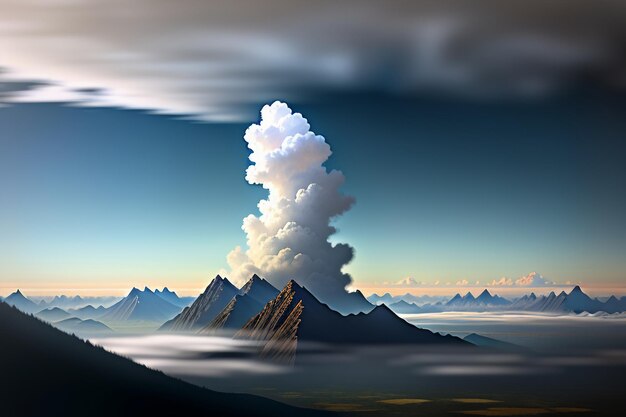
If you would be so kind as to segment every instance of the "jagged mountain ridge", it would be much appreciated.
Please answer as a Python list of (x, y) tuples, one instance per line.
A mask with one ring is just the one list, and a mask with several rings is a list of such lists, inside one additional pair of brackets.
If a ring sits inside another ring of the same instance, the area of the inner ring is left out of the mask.
[(180, 312), (180, 307), (172, 305), (147, 287), (142, 291), (134, 287), (126, 297), (107, 309), (105, 313), (99, 317), (102, 321), (107, 322), (142, 321), (153, 322), (161, 322), (170, 319)]
[[(528, 294), (512, 301), (497, 295), (493, 295), (486, 289), (476, 298), (470, 291), (463, 296), (458, 293), (446, 302), (439, 302), (431, 304), (420, 305), (420, 313), (427, 313), (451, 311), (517, 311), (563, 313), (580, 313), (584, 312), (595, 313), (599, 312), (616, 313), (626, 311), (626, 297), (618, 298), (614, 296), (609, 297), (605, 302), (600, 301), (585, 294), (579, 286), (575, 286), (569, 294), (564, 291), (558, 294), (551, 292), (547, 295), (538, 296), (534, 293)], [(370, 296), (370, 300), (393, 300), (398, 299), (386, 293), (382, 296)], [(401, 312), (397, 309), (399, 314), (409, 314)]]
[(265, 280), (254, 274), (251, 279), (246, 282), (239, 292), (215, 318), (205, 327), (200, 331), (204, 333), (218, 329), (241, 329), (247, 322), (250, 318), (261, 311), (266, 303), (275, 297), (280, 292)]
[(98, 318), (106, 313), (107, 309), (102, 306), (96, 308), (91, 305), (86, 306), (78, 309), (68, 309), (68, 313), (75, 317), (82, 319), (94, 319)]
[(217, 275), (210, 283), (202, 294), (198, 296), (190, 306), (186, 307), (176, 316), (162, 325), (160, 330), (177, 331), (187, 331), (198, 330), (204, 327), (213, 321), (216, 316), (222, 311), (239, 291), (228, 279)]
[(194, 297), (179, 297), (175, 292), (168, 289), (168, 287), (164, 287), (163, 290), (155, 289), (154, 293), (170, 303), (181, 308), (183, 308), (189, 305), (194, 301)]
[[(412, 303), (409, 303), (404, 300), (401, 300), (394, 303), (389, 304), (388, 307), (393, 311), (398, 314), (415, 314), (421, 312), (421, 308), (416, 305)], [(386, 303), (383, 304), (387, 305)]]
[(408, 343), (431, 344), (464, 344), (462, 340), (452, 336), (443, 336), (414, 326), (400, 318), (384, 305), (378, 306), (368, 313), (361, 313), (345, 316), (335, 311), (316, 299), (312, 293), (292, 280), (281, 291), (276, 298), (267, 303), (262, 311), (249, 320), (236, 337), (267, 341), (262, 349), (262, 355), (282, 360), (292, 361), (297, 348), (298, 341), (311, 341), (338, 344), (399, 344)]

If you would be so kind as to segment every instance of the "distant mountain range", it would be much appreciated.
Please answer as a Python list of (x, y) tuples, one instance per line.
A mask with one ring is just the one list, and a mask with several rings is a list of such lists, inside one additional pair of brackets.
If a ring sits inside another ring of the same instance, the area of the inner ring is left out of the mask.
[(156, 322), (163, 322), (177, 315), (180, 311), (182, 307), (166, 300), (177, 296), (169, 291), (164, 295), (156, 293), (146, 287), (143, 291), (136, 288), (133, 288), (126, 297), (107, 309), (100, 317), (101, 321), (108, 322), (137, 321)]
[(120, 300), (120, 297), (107, 296), (99, 297), (82, 297), (78, 295), (74, 296), (58, 295), (52, 298), (47, 298), (35, 297), (30, 299), (35, 302), (36, 302), (41, 309), (46, 308), (58, 307), (65, 310), (70, 309), (76, 309), (84, 307), (88, 305), (108, 307)]
[(323, 411), (309, 410), (285, 405), (272, 400), (245, 394), (225, 394), (206, 389), (172, 378), (64, 333), (39, 320), (0, 302), (0, 334), (5, 336), (0, 344), (0, 360), (3, 380), (2, 395), (1, 416), (40, 416), (49, 415), (69, 417), (154, 416), (203, 416), (244, 417), (296, 416), (311, 417), (332, 415)]
[[(181, 332), (198, 331), (209, 333), (221, 329), (235, 331), (242, 329), (252, 317), (261, 312), (269, 301), (279, 295), (279, 290), (256, 274), (243, 286), (239, 289), (227, 279), (218, 275), (197, 298), (181, 297), (167, 288), (153, 291), (146, 287), (143, 291), (134, 287), (126, 296), (108, 308), (101, 306), (96, 307), (89, 305), (78, 308), (43, 307), (27, 297), (19, 290), (9, 295), (4, 302), (56, 325), (60, 321), (71, 318), (100, 321), (104, 326), (129, 322), (161, 324), (161, 330)], [(452, 298), (419, 305), (417, 300), (424, 301), (427, 296), (392, 296), (387, 293), (381, 296), (375, 294), (369, 297), (370, 301), (379, 305), (384, 304), (397, 314), (412, 314), (454, 311), (510, 311), (545, 312), (558, 314), (587, 312), (593, 314), (605, 312), (609, 314), (626, 312), (626, 297), (619, 298), (612, 296), (601, 300), (590, 297), (577, 285), (569, 293), (563, 292), (538, 296), (533, 293), (512, 300), (490, 293), (486, 288), (476, 298), (470, 291), (464, 295), (457, 294)], [(83, 301), (88, 298), (59, 296), (52, 299), (53, 303), (64, 303), (69, 305)], [(363, 311), (371, 312), (374, 307), (366, 301), (371, 308)], [(79, 330), (88, 326), (82, 325), (75, 328)], [(358, 300), (360, 293), (353, 293)]]
[(533, 293), (511, 300), (492, 294), (485, 288), (477, 298), (470, 291), (464, 295), (458, 294), (446, 301), (441, 301), (434, 303), (428, 303), (420, 306), (401, 300), (397, 301), (388, 294), (382, 296), (374, 295), (369, 297), (370, 301), (390, 300), (389, 307), (398, 314), (426, 313), (452, 311), (515, 311), (538, 312), (567, 313), (580, 313), (585, 312), (594, 313), (601, 312), (614, 313), (626, 311), (626, 297), (618, 298), (612, 295), (605, 302), (590, 297), (582, 291), (581, 287), (575, 286), (569, 294), (563, 291), (557, 295), (553, 291), (546, 295), (537, 296)]
[(372, 305), (379, 305), (383, 303), (389, 306), (394, 303), (401, 301), (419, 306), (426, 304), (447, 301), (449, 297), (441, 296), (421, 295), (417, 296), (410, 293), (406, 293), (402, 295), (393, 296), (389, 293), (384, 293), (383, 295), (373, 294), (366, 298)]

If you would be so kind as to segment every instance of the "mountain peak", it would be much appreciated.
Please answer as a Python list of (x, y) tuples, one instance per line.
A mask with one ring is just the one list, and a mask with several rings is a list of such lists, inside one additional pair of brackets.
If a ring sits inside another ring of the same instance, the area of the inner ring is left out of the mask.
[(579, 285), (576, 285), (572, 290), (570, 293), (570, 294), (575, 293), (581, 293), (583, 292)]
[(479, 296), (480, 297), (484, 296), (487, 297), (491, 297), (491, 295), (489, 291), (487, 290), (489, 289), (484, 289)]
[(472, 293), (468, 291), (463, 298), (466, 299), (474, 300), (475, 298), (472, 294)]
[(18, 296), (23, 296), (23, 295), (20, 290), (21, 289), (17, 289), (14, 294)]
[(372, 315), (377, 314), (375, 315), (384, 314), (396, 316), (396, 314), (384, 303), (374, 307), (370, 313), (366, 313), (369, 315)]
[(127, 297), (138, 296), (141, 292), (137, 287), (133, 287), (129, 293)]
[(152, 292), (149, 287), (145, 286), (144, 290), (143, 291), (147, 293), (152, 293)]

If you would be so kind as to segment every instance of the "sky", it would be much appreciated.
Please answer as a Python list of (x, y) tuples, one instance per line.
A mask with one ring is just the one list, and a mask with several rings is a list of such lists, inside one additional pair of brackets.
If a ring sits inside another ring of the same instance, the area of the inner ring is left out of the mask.
[(247, 245), (241, 219), (250, 214), (259, 215), (257, 204), (268, 191), (244, 180), (250, 151), (242, 137), (250, 124), (259, 122), (261, 106), (281, 99), (307, 119), (313, 132), (324, 137), (333, 151), (325, 166), (344, 172), (342, 192), (356, 203), (331, 223), (339, 230), (329, 239), (354, 247), (354, 258), (343, 269), (363, 291), (450, 293), (489, 285), (505, 292), (528, 287), (514, 282), (534, 270), (546, 278), (538, 286), (548, 288), (581, 284), (598, 292), (624, 292), (626, 264), (626, 169), (622, 160), (626, 146), (626, 109), (623, 24), (624, 6), (607, 0), (591, 10), (582, 2), (575, 2), (557, 25), (549, 17), (564, 14), (562, 7), (532, 0), (530, 8), (503, 8), (482, 0), (471, 12), (451, 2), (379, 9), (375, 2), (353, 10), (324, 5), (315, 11), (305, 4), (275, 2), (279, 13), (252, 5), (234, 8), (190, 2), (173, 10), (166, 1), (149, 8), (101, 9), (82, 1), (58, 3), (0, 1), (0, 296), (20, 288), (33, 294), (122, 294), (133, 286), (167, 286), (184, 294), (197, 294), (217, 272), (228, 270), (227, 255), (234, 247)]

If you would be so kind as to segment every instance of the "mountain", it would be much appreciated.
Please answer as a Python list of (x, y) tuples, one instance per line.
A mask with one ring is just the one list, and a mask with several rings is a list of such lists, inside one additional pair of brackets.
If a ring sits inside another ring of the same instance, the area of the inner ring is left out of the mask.
[[(577, 313), (588, 312), (593, 314), (598, 312), (617, 313), (626, 311), (626, 297), (618, 298), (614, 296), (608, 297), (605, 302), (590, 297), (582, 291), (581, 287), (575, 286), (569, 294), (562, 290), (559, 294), (551, 292), (547, 295), (537, 296), (534, 292), (511, 301), (497, 295), (492, 295), (487, 289), (483, 290), (479, 296), (475, 297), (469, 292), (464, 296), (457, 294), (445, 303), (437, 302), (433, 304), (424, 304), (419, 306), (421, 313), (452, 311), (519, 311), (557, 313)], [(382, 296), (374, 295), (370, 296), (369, 300), (374, 303), (381, 303), (381, 300), (392, 300), (384, 303), (390, 306), (400, 301), (410, 302), (407, 296), (392, 296), (387, 293)], [(398, 313), (406, 305), (400, 304), (395, 309)]]
[(212, 322), (215, 317), (219, 314), (239, 291), (228, 279), (217, 275), (210, 283), (202, 294), (198, 296), (194, 302), (189, 307), (185, 307), (178, 315), (161, 326), (160, 330), (179, 331), (186, 331), (199, 330)]
[(396, 297), (393, 297), (390, 293), (386, 293), (381, 296), (377, 294), (373, 294), (368, 297), (367, 298), (367, 299), (371, 304), (376, 305), (382, 304), (384, 303), (388, 305), (398, 301)]
[(422, 309), (416, 305), (402, 300), (398, 301), (387, 306), (391, 309), (391, 310), (398, 314), (413, 314), (420, 313)]
[(251, 317), (258, 313), (263, 309), (264, 305), (277, 295), (280, 292), (268, 282), (255, 274), (240, 290), (238, 295), (236, 295), (218, 315), (206, 326), (200, 331), (204, 333), (223, 328), (226, 329), (241, 329)]
[(78, 309), (90, 305), (101, 305), (108, 307), (120, 301), (121, 297), (109, 296), (78, 296), (80, 295), (73, 296), (59, 295), (49, 300), (43, 299), (39, 302), (42, 309), (45, 307), (58, 307), (67, 311), (71, 309)]
[(299, 416), (309, 417), (335, 415), (329, 413), (292, 407), (270, 400), (250, 395), (220, 393), (199, 387), (167, 376), (64, 333), (37, 319), (26, 315), (4, 303), (0, 303), (0, 334), (7, 335), (0, 344), (0, 364), (3, 381), (11, 381), (2, 386), (2, 415), (26, 417), (53, 415), (72, 417), (198, 416), (242, 417)]
[(68, 309), (68, 313), (75, 317), (82, 319), (95, 319), (100, 317), (106, 312), (106, 308), (102, 306), (96, 308), (91, 305), (86, 306), (78, 309)]
[(353, 291), (355, 292), (335, 291), (324, 294), (318, 294), (320, 301), (330, 306), (334, 310), (339, 312), (344, 315), (353, 314), (372, 311), (374, 307), (365, 297), (360, 290)]
[(469, 291), (463, 296), (457, 293), (454, 297), (445, 304), (445, 306), (451, 309), (467, 308), (474, 305), (476, 300), (474, 296)]
[(81, 336), (95, 335), (98, 334), (112, 332), (110, 328), (101, 322), (90, 319), (84, 320), (78, 318), (72, 317), (53, 323), (54, 326), (68, 333), (72, 333)]
[[(478, 297), (474, 297), (471, 292), (467, 292), (464, 296), (457, 294), (451, 299), (440, 307), (440, 311), (483, 311), (488, 310), (501, 309), (511, 304), (511, 301), (508, 300), (497, 295), (493, 295), (485, 288)], [(423, 310), (433, 311), (435, 306), (429, 305), (428, 307), (424, 306)]]
[(624, 311), (626, 306), (621, 306), (615, 297), (608, 299), (605, 304), (596, 299), (593, 299), (583, 292), (579, 286), (575, 286), (569, 294), (563, 291), (557, 295), (552, 291), (546, 296), (535, 297), (534, 293), (529, 296), (525, 296), (517, 300), (508, 309), (520, 311), (533, 311), (557, 313), (565, 313), (569, 312), (578, 313), (584, 312), (595, 313), (600, 311), (613, 312)]
[(77, 295), (73, 297), (71, 297), (64, 295), (56, 296), (53, 299), (46, 303), (46, 306), (50, 307), (69, 308), (76, 308), (85, 304), (85, 300), (81, 297)]
[(42, 310), (35, 314), (36, 317), (51, 323), (55, 322), (71, 317), (69, 313), (57, 307)]
[(407, 292), (402, 295), (393, 296), (387, 292), (381, 296), (375, 293), (366, 298), (370, 303), (374, 305), (378, 305), (383, 303), (389, 305), (399, 301), (404, 301), (410, 304), (416, 304), (418, 307), (425, 304), (429, 303), (433, 303), (443, 301), (447, 301), (448, 298), (443, 296), (436, 296), (426, 295), (426, 294), (417, 296)]
[(35, 303), (23, 295), (19, 289), (4, 299), (4, 302), (11, 306), (14, 306), (20, 310), (24, 312), (33, 313), (40, 310), (39, 306)]
[(250, 318), (262, 310), (264, 305), (260, 303), (251, 297), (246, 295), (241, 295), (237, 294), (226, 306), (209, 324), (201, 329), (199, 333), (209, 333), (218, 329), (239, 329), (245, 325)]
[(173, 305), (154, 293), (147, 287), (142, 291), (134, 287), (126, 297), (107, 309), (107, 311), (99, 319), (105, 322), (139, 321), (156, 322), (163, 322), (170, 319), (180, 312), (180, 307)]
[(493, 295), (485, 288), (482, 293), (476, 298), (475, 302), (488, 306), (503, 306), (510, 305), (511, 301), (508, 300), (497, 295)]
[(626, 311), (626, 297), (623, 297), (620, 299), (612, 295), (606, 301), (603, 306), (603, 310), (609, 313), (613, 313)]
[(563, 304), (564, 309), (576, 313), (580, 313), (585, 311), (593, 313), (594, 312), (601, 311), (603, 307), (603, 303), (591, 298), (583, 292), (579, 285), (576, 285), (569, 294), (566, 295)]
[(171, 291), (165, 286), (162, 291), (155, 289), (154, 293), (170, 303), (181, 308), (187, 307), (189, 305), (194, 301), (194, 297), (179, 297), (175, 292)]
[(299, 341), (313, 341), (340, 344), (402, 344), (406, 343), (427, 344), (463, 344), (462, 340), (452, 336), (443, 336), (414, 326), (397, 316), (385, 304), (375, 307), (370, 313), (362, 313), (345, 316), (331, 309), (325, 304), (317, 300), (315, 296), (292, 280), (281, 291), (275, 298), (267, 303), (262, 311), (249, 320), (236, 337), (258, 340), (266, 342), (261, 350), (261, 355), (282, 361), (293, 362)]
[(276, 297), (280, 290), (277, 289), (267, 281), (256, 274), (254, 274), (239, 291), (240, 294), (249, 296), (258, 302), (264, 305), (272, 299)]

